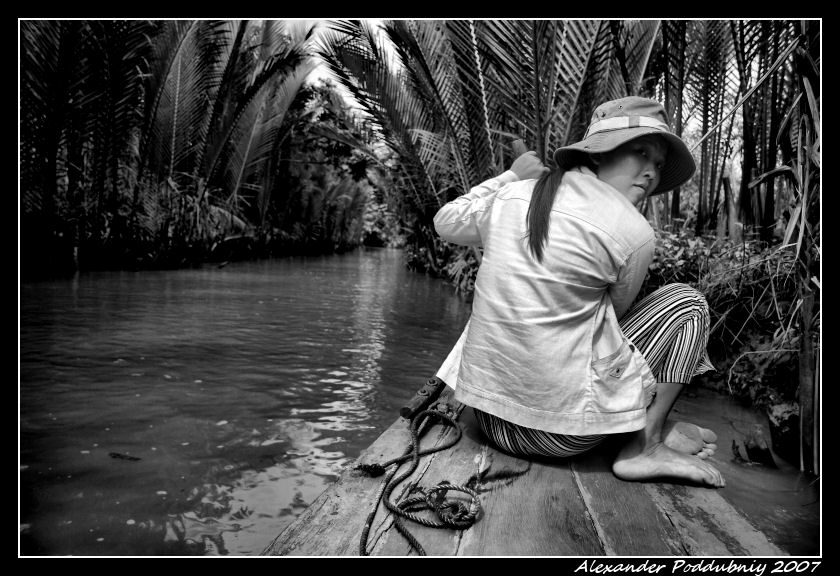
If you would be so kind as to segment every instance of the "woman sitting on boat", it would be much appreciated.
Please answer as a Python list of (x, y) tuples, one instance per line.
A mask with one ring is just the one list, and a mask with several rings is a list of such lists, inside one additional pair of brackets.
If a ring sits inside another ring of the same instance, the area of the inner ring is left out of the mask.
[(441, 208), (435, 217), (436, 230), (445, 241), (483, 247), (483, 256), (476, 280), (472, 315), (462, 336), (437, 376), (455, 388), (455, 399), (474, 409), (480, 428), (501, 450), (521, 456), (570, 457), (592, 449), (612, 435), (621, 435), (621, 446), (612, 467), (618, 478), (637, 481), (671, 477), (720, 488), (726, 482), (708, 458), (716, 449), (714, 432), (685, 422), (666, 426), (667, 417), (681, 391), (695, 375), (713, 369), (706, 352), (709, 328), (708, 308), (704, 296), (686, 284), (667, 284), (634, 304), (654, 254), (654, 231), (637, 208), (647, 196), (667, 192), (685, 183), (695, 171), (695, 163), (685, 143), (670, 131), (666, 113), (661, 104), (642, 97), (626, 97), (597, 106), (583, 140), (557, 149), (553, 157), (556, 168), (549, 172), (532, 151), (518, 157), (508, 171), (485, 182)]

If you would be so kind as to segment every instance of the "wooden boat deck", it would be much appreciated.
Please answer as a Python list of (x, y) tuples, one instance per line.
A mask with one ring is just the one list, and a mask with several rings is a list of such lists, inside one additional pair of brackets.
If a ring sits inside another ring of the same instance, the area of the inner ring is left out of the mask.
[[(568, 461), (533, 461), (510, 456), (488, 445), (477, 427), (472, 412), (453, 402), (448, 389), (443, 396), (457, 410), (464, 435), (454, 447), (422, 457), (416, 471), (393, 491), (392, 501), (398, 502), (416, 486), (429, 488), (444, 480), (457, 485), (470, 484), (479, 492), (483, 513), (475, 524), (466, 530), (434, 529), (406, 520), (405, 524), (429, 555), (507, 556), (514, 555), (554, 556), (783, 556), (791, 554), (771, 528), (779, 510), (770, 510), (769, 518), (753, 518), (725, 497), (728, 491), (742, 494), (750, 489), (750, 477), (728, 458), (715, 456), (715, 462), (727, 479), (727, 487), (720, 490), (670, 483), (636, 483), (620, 481), (610, 472), (611, 452), (604, 448)], [(353, 465), (266, 548), (265, 555), (359, 555), (360, 536), (385, 477), (371, 478)], [(414, 554), (405, 538), (394, 528), (394, 516), (380, 503), (368, 537), (367, 550), (372, 555), (402, 556)], [(408, 420), (400, 418), (359, 457), (356, 464), (384, 462), (405, 452), (410, 437)], [(425, 434), (420, 446), (440, 445), (454, 430), (438, 423)], [(468, 498), (460, 492), (450, 492), (447, 497)], [(729, 450), (722, 445), (717, 452)]]

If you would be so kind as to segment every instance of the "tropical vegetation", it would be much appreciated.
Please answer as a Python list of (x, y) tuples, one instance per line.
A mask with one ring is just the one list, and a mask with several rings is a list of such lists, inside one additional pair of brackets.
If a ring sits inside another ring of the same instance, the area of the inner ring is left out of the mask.
[(347, 107), (329, 90), (304, 84), (316, 64), (312, 49), (313, 25), (300, 22), (262, 21), (25, 21), (21, 22), (20, 180), (22, 268), (26, 276), (47, 272), (108, 267), (181, 266), (214, 258), (222, 259), (244, 253), (269, 254), (301, 250), (341, 249), (357, 245), (370, 188), (362, 160), (350, 147), (317, 135), (324, 123), (336, 132), (353, 129)]
[[(788, 404), (797, 415), (800, 440), (793, 450), (803, 469), (817, 469), (820, 326), (820, 198), (821, 194), (820, 21), (808, 20), (458, 20), (335, 21), (309, 24), (304, 21), (20, 21), (20, 173), (21, 270), (25, 271), (150, 266), (181, 266), (208, 260), (350, 249), (361, 244), (404, 245), (410, 267), (451, 280), (462, 294), (469, 296), (481, 258), (480, 250), (449, 245), (435, 235), (431, 221), (439, 206), (510, 165), (514, 139), (523, 139), (547, 164), (555, 147), (581, 138), (595, 104), (632, 93), (660, 99), (671, 115), (673, 127), (693, 149), (699, 170), (683, 188), (649, 200), (642, 208), (661, 238), (644, 291), (668, 281), (690, 282), (705, 294), (712, 310), (711, 351), (722, 372), (709, 383), (768, 410)], [(335, 83), (306, 81), (318, 61), (326, 63)]]

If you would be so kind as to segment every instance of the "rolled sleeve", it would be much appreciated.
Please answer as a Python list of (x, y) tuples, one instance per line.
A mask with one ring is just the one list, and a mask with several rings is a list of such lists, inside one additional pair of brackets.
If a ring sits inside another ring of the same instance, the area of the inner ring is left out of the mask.
[(504, 185), (518, 180), (517, 174), (509, 170), (496, 177), (485, 181), (474, 187), (467, 193), (440, 208), (434, 218), (435, 230), (444, 240), (462, 245), (478, 246), (482, 244), (480, 229), (482, 218), (486, 215), (498, 192)]

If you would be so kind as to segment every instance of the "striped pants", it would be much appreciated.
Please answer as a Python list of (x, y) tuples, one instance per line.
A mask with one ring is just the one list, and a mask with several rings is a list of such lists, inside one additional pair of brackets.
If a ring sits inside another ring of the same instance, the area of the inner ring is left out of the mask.
[[(709, 331), (709, 311), (704, 295), (686, 284), (669, 284), (657, 290), (637, 303), (618, 321), (623, 333), (644, 356), (657, 382), (689, 383), (693, 376), (714, 369), (706, 353)], [(551, 433), (514, 424), (487, 413), (474, 409), (479, 426), (487, 437), (502, 450), (515, 455), (528, 456), (569, 457), (589, 450), (602, 442), (607, 435), (575, 436)]]

